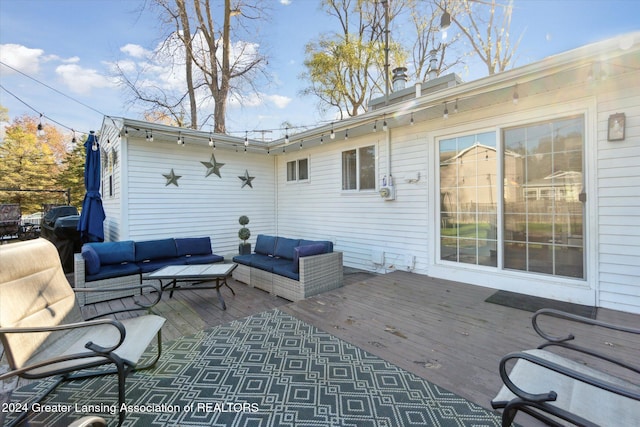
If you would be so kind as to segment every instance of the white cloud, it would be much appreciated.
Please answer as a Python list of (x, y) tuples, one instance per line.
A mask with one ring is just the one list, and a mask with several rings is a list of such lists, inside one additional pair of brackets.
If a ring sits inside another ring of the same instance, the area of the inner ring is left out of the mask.
[(273, 104), (278, 108), (283, 109), (287, 107), (288, 105), (292, 100), (291, 98), (285, 96), (279, 95), (268, 95), (266, 98)]
[(113, 87), (114, 83), (105, 76), (98, 73), (96, 70), (83, 68), (76, 64), (65, 64), (57, 67), (55, 71), (61, 78), (64, 84), (72, 91), (78, 94), (87, 95), (95, 88)]
[[(27, 74), (37, 74), (44, 51), (41, 49), (32, 49), (21, 45), (13, 44), (2, 44), (0, 47), (0, 58), (3, 62), (16, 69)], [(15, 71), (8, 69), (3, 67), (3, 73), (10, 74)]]
[(280, 0), (280, 2), (281, 4), (286, 6), (291, 4), (291, 0)]
[(151, 52), (139, 45), (135, 44), (127, 44), (119, 49), (120, 51), (126, 54), (135, 58), (147, 58), (151, 53)]

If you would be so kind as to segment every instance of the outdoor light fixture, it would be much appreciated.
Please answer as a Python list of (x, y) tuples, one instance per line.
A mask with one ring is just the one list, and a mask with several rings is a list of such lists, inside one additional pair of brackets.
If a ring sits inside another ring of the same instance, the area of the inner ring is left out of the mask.
[(177, 144), (180, 145), (184, 145), (184, 141), (181, 135), (181, 133), (179, 133), (179, 135), (177, 139)]
[(345, 132), (345, 136), (344, 138), (346, 141), (349, 137), (348, 132), (349, 129), (347, 128)]
[(447, 31), (451, 24), (451, 15), (445, 10), (441, 18), (440, 26), (442, 33), (442, 40), (446, 40), (447, 36)]
[(36, 135), (39, 137), (41, 137), (45, 135), (45, 132), (42, 124), (42, 120), (43, 114), (40, 114), (40, 121), (37, 127)]
[(245, 137), (244, 142), (245, 150), (246, 152), (246, 148), (249, 144), (248, 139), (248, 131), (245, 131)]
[(289, 142), (288, 127), (286, 127), (285, 130), (285, 140), (284, 138), (285, 144), (286, 144), (290, 143)]
[(414, 125), (414, 121), (413, 112), (411, 114), (410, 122), (410, 126), (413, 126)]
[(301, 150), (303, 147), (303, 140), (301, 140), (299, 147)]
[(320, 144), (323, 144), (324, 140), (324, 138), (323, 140), (324, 136), (322, 133), (320, 140)]
[(383, 124), (383, 131), (385, 131), (385, 133), (388, 129), (388, 127), (386, 119), (384, 119)]
[(373, 130), (372, 130), (374, 133), (377, 132), (377, 120), (375, 121), (374, 122)]
[(332, 125), (330, 133), (330, 139), (335, 139), (335, 133), (333, 127), (333, 122)]
[(211, 133), (210, 132), (209, 141), (209, 145), (210, 147), (214, 147), (215, 145), (213, 138)]
[(444, 119), (448, 119), (449, 115), (447, 104), (445, 101), (445, 106), (443, 116)]

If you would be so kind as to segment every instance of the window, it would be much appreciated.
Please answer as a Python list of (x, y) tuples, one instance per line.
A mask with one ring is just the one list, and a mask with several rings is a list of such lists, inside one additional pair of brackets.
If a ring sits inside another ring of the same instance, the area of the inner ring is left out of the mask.
[[(504, 268), (571, 277), (584, 278), (583, 215), (583, 203), (578, 199), (583, 189), (583, 166), (584, 118), (580, 116), (503, 130), (504, 151), (503, 158), (505, 173), (504, 187), (505, 201), (503, 208), (504, 216)], [(526, 195), (537, 190), (539, 197), (517, 197), (521, 192), (516, 188), (522, 188)]]
[(375, 146), (368, 146), (350, 150), (342, 152), (342, 190), (375, 190), (375, 179), (376, 175), (375, 158)]
[(504, 129), (500, 133), (490, 132), (439, 140), (440, 213), (440, 259), (453, 262), (480, 265), (581, 279), (585, 277), (583, 236), (584, 208), (579, 196), (583, 191), (584, 116), (578, 116)]
[(496, 132), (490, 132), (465, 136), (440, 141), (440, 216), (441, 220), (440, 237), (440, 245), (441, 259), (470, 264), (497, 266), (497, 183)]
[(287, 182), (303, 181), (309, 179), (308, 164), (309, 163), (307, 158), (301, 159), (287, 162)]

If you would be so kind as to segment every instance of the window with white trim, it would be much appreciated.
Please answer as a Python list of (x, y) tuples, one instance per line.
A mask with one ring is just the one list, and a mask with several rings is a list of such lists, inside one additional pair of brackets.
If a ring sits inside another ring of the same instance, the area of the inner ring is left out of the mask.
[(376, 186), (375, 177), (376, 177), (375, 146), (373, 145), (345, 151), (342, 152), (342, 190), (375, 190)]
[(292, 182), (305, 181), (309, 179), (309, 172), (308, 168), (309, 166), (309, 162), (308, 158), (299, 159), (287, 162), (287, 182)]

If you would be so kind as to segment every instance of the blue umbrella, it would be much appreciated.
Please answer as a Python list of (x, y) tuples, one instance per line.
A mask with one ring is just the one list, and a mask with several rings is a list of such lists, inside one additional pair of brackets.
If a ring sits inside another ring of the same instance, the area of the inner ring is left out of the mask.
[(86, 160), (84, 174), (84, 179), (86, 192), (82, 207), (81, 213), (77, 228), (81, 233), (82, 242), (89, 242), (104, 241), (104, 234), (103, 223), (106, 216), (105, 215), (100, 194), (100, 151), (97, 137), (92, 130), (84, 143), (86, 151)]

